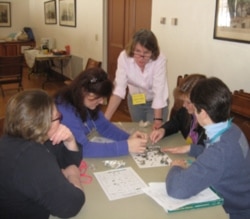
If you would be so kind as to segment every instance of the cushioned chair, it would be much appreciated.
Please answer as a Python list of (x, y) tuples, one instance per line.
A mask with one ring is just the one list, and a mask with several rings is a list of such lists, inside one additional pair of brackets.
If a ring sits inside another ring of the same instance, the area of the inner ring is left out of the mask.
[(17, 86), (18, 91), (22, 90), (23, 89), (22, 82), (23, 62), (23, 56), (2, 56), (4, 57), (0, 57), (0, 86), (2, 93), (3, 98), (4, 96), (4, 90), (2, 85), (13, 84), (18, 84), (18, 88)]
[[(91, 68), (97, 67), (100, 68), (102, 64), (102, 63), (101, 61), (97, 61), (91, 58), (90, 57), (87, 61), (85, 68), (85, 70)], [(70, 84), (72, 80), (68, 80), (64, 81), (65, 84), (68, 85)]]

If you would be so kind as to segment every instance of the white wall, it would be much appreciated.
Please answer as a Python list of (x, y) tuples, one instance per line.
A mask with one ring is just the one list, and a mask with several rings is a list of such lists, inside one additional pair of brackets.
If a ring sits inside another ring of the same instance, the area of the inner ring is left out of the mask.
[[(239, 43), (213, 39), (213, 35), (215, 8), (215, 0), (153, 0), (152, 19), (152, 29), (158, 38), (161, 49), (168, 59), (168, 68), (169, 90), (172, 91), (176, 84), (176, 77), (180, 75), (196, 72), (203, 73), (209, 76), (217, 76), (226, 82), (232, 91), (241, 88), (250, 93), (250, 44), (243, 43)], [(92, 57), (105, 62), (106, 47), (104, 45), (106, 33), (104, 25), (105, 3), (108, 0), (77, 0), (77, 27), (64, 27), (59, 25), (59, 20), (56, 25), (45, 25), (44, 20), (44, 4), (45, 0), (10, 0), (12, 3), (12, 28), (1, 28), (0, 36), (9, 34), (12, 31), (19, 31), (25, 26), (31, 26), (37, 40), (45, 36), (56, 37), (57, 49), (64, 48), (65, 44), (70, 44), (72, 54), (76, 56), (82, 57), (84, 67), (88, 57)], [(171, 26), (171, 18), (178, 18), (178, 26)], [(160, 24), (160, 17), (166, 17), (167, 21), (165, 25)], [(104, 62), (102, 66), (107, 66)], [(172, 105), (172, 95), (170, 99)]]
[[(91, 57), (97, 60), (103, 61), (103, 32), (104, 32), (103, 27), (103, 0), (76, 0), (77, 4), (77, 11), (76, 13), (77, 27), (67, 27), (59, 25), (59, 14), (57, 13), (57, 24), (51, 25), (45, 24), (44, 17), (44, 3), (48, 0), (9, 0), (11, 3), (12, 27), (8, 28), (0, 28), (0, 39), (4, 38), (13, 32), (18, 32), (22, 30), (24, 26), (28, 26), (32, 28), (37, 44), (39, 47), (41, 37), (54, 37), (56, 41), (56, 49), (64, 49), (65, 45), (71, 45), (71, 52), (73, 56), (78, 56), (72, 61), (77, 64), (78, 60), (82, 60), (81, 66), (85, 66), (88, 58)], [(59, 1), (56, 0), (57, 8), (57, 12), (59, 11)], [(73, 76), (79, 73), (79, 71), (73, 72)]]
[[(54, 37), (56, 40), (56, 49), (63, 49), (67, 44), (71, 46), (71, 52), (74, 56), (83, 57), (83, 66), (85, 66), (88, 57), (91, 57), (97, 60), (102, 60), (103, 50), (103, 44), (102, 40), (103, 36), (103, 5), (102, 0), (77, 0), (77, 9), (76, 13), (77, 27), (70, 27), (60, 26), (58, 19), (56, 25), (49, 25), (45, 24), (44, 19), (44, 0), (30, 0), (30, 18), (31, 16), (30, 24), (35, 34), (37, 41), (42, 37)], [(55, 1), (57, 2), (57, 12), (59, 12), (59, 1)], [(57, 19), (59, 16), (57, 13)], [(73, 74), (80, 73), (77, 72)]]
[[(152, 21), (152, 30), (157, 36), (161, 49), (168, 59), (168, 75), (170, 91), (172, 91), (176, 83), (177, 76), (196, 72), (199, 73), (203, 73), (209, 76), (215, 76), (221, 78), (229, 87), (232, 91), (241, 88), (250, 93), (250, 45), (245, 43), (239, 43), (213, 39), (213, 35), (215, 8), (215, 1), (209, 0), (153, 0)], [(171, 18), (178, 18), (178, 25), (176, 26), (171, 25)], [(160, 24), (160, 18), (165, 16), (167, 21), (165, 25)], [(171, 104), (173, 102), (171, 97)]]
[(23, 27), (27, 26), (28, 23), (29, 25), (29, 0), (5, 0), (1, 1), (0, 2), (10, 2), (11, 4), (11, 27), (0, 27), (0, 39), (2, 39), (6, 38), (9, 34), (13, 33), (17, 33), (21, 31), (22, 31)]

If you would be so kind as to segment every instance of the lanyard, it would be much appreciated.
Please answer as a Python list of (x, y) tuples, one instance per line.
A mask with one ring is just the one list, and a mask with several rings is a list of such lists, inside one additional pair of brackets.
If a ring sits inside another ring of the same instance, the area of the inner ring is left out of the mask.
[(96, 131), (97, 129), (95, 124), (93, 120), (90, 118), (90, 120), (92, 124), (92, 129), (90, 128), (87, 121), (85, 123), (84, 121), (84, 126), (88, 129), (89, 133), (92, 131)]
[(92, 131), (96, 131), (97, 129), (95, 123), (91, 117), (89, 111), (87, 111), (88, 116), (89, 120), (92, 124), (92, 129), (89, 127), (87, 119), (84, 123), (84, 126), (87, 127), (87, 128), (90, 134)]

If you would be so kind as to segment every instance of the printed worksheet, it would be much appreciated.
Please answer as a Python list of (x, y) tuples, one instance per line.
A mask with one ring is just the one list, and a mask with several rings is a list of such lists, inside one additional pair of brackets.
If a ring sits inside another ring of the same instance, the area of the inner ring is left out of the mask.
[(196, 195), (186, 199), (176, 199), (169, 196), (168, 195), (166, 190), (166, 186), (165, 182), (151, 182), (153, 183), (149, 183), (149, 185), (147, 188), (143, 188), (143, 191), (154, 200), (168, 212), (181, 210), (180, 209), (181, 207), (185, 207), (191, 204), (193, 205), (186, 208), (188, 209), (192, 209), (204, 207), (213, 207), (211, 206), (219, 205), (223, 203), (223, 199), (216, 194), (212, 189), (208, 188), (205, 189)]
[(125, 167), (127, 168), (114, 169), (106, 171), (99, 172), (95, 172), (94, 174), (105, 193), (110, 201), (119, 199), (133, 196), (138, 195), (143, 193), (142, 188), (148, 187), (145, 183), (134, 170), (130, 167)]
[(160, 147), (161, 146), (148, 146), (146, 151), (142, 154), (135, 154), (131, 153), (131, 155), (134, 160), (137, 164), (139, 168), (147, 168), (164, 166), (168, 166), (170, 165), (172, 161), (169, 156), (165, 153), (161, 152)]

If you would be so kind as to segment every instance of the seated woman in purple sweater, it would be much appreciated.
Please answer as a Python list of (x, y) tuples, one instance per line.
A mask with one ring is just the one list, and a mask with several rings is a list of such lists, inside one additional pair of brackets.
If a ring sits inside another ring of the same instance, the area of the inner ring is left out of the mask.
[[(113, 83), (108, 79), (107, 74), (102, 68), (91, 68), (82, 72), (73, 80), (71, 84), (60, 91), (56, 95), (56, 102), (58, 109), (63, 115), (62, 123), (69, 127), (76, 139), (76, 141), (82, 145), (83, 157), (104, 157), (121, 156), (126, 155), (130, 152), (138, 153), (142, 153), (145, 151), (148, 138), (147, 134), (139, 132), (134, 132), (131, 136), (127, 133), (116, 126), (106, 119), (100, 109), (100, 105), (104, 103), (104, 99), (110, 97), (113, 87)], [(93, 141), (93, 137), (97, 136), (102, 136), (113, 141), (99, 142)]]
[(191, 93), (191, 100), (195, 107), (195, 114), (200, 125), (204, 127), (206, 134), (208, 138), (205, 143), (205, 147), (201, 146), (189, 145), (181, 147), (171, 148), (164, 150), (173, 153), (187, 153), (197, 159), (189, 167), (184, 160), (176, 160), (171, 163), (172, 167), (169, 172), (166, 181), (167, 192), (171, 196), (182, 199), (195, 195), (207, 187), (212, 187), (224, 198), (224, 202), (223, 206), (226, 212), (230, 215), (230, 219), (250, 219), (250, 149), (246, 138), (242, 131), (236, 125), (232, 123), (230, 118), (231, 94), (227, 86), (220, 80), (216, 78), (209, 78), (201, 81), (196, 84)]

